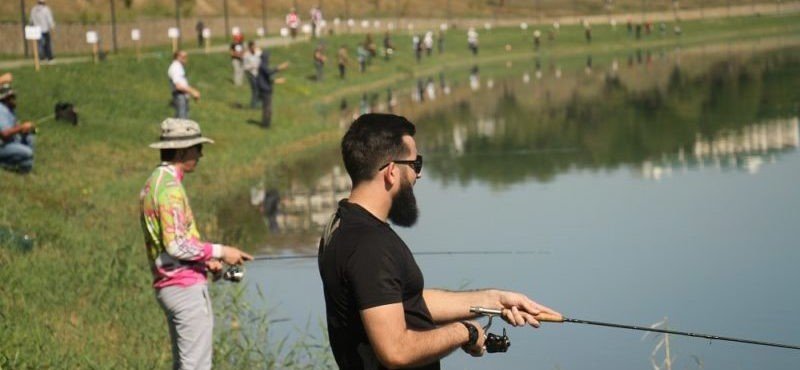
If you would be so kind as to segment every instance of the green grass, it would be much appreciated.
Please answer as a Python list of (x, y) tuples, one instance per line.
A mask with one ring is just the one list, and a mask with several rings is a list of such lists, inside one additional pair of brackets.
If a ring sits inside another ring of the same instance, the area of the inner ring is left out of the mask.
[[(16, 239), (0, 237), (0, 316), (0, 368), (165, 368), (171, 359), (164, 318), (153, 296), (138, 218), (138, 191), (157, 161), (158, 153), (146, 145), (157, 139), (159, 122), (171, 114), (166, 74), (170, 54), (164, 49), (161, 57), (136, 61), (132, 55), (121, 55), (105, 63), (48, 66), (38, 73), (29, 68), (14, 70), (21, 120), (48, 115), (56, 101), (72, 101), (81, 112), (81, 126), (73, 127), (51, 121), (41, 124), (34, 173), (23, 176), (3, 171), (0, 175), (0, 228), (34, 236), (35, 246), (28, 253), (14, 245)], [(447, 37), (446, 54), (414, 63), (408, 34), (393, 39), (399, 52), (390, 63), (376, 59), (366, 74), (356, 72), (354, 45), (364, 36), (344, 36), (327, 39), (329, 62), (324, 83), (310, 82), (312, 46), (308, 43), (273, 49), (273, 63), (291, 60), (287, 84), (276, 87), (273, 128), (264, 130), (246, 121), (259, 119), (261, 112), (231, 107), (249, 102), (249, 88), (232, 86), (229, 59), (225, 54), (190, 55), (188, 78), (204, 94), (201, 102), (192, 105), (190, 114), (217, 143), (207, 148), (199, 170), (187, 177), (186, 184), (204, 238), (236, 245), (250, 240), (245, 236), (224, 240), (220, 217), (235, 210), (224, 209), (231, 194), (260, 178), (268, 169), (338, 140), (341, 133), (336, 118), (339, 99), (348, 98), (352, 106), (362, 91), (382, 91), (389, 86), (408, 86), (418, 77), (435, 73), (442, 69), (458, 70), (479, 62), (515, 60), (515, 65), (532, 64), (530, 30), (525, 37), (518, 28), (481, 32), (481, 50), (478, 59), (467, 54), (464, 31), (453, 31)], [(539, 55), (546, 59), (582, 60), (588, 54), (597, 55), (596, 63), (603, 63), (605, 54), (624, 53), (639, 46), (651, 48), (730, 41), (738, 38), (798, 34), (798, 17), (753, 17), (683, 24), (683, 37), (653, 35), (639, 42), (630, 38), (622, 27), (595, 26), (593, 43), (588, 45), (577, 27), (563, 27), (555, 44), (545, 40)], [(310, 346), (286, 344), (279, 348), (291, 365), (275, 363), (273, 367), (309, 365)], [(339, 44), (349, 45), (353, 61), (346, 82), (335, 77), (335, 51)], [(228, 286), (217, 287), (218, 305), (236, 302), (236, 293)], [(217, 347), (218, 361), (237, 351), (253, 351), (254, 346)], [(230, 320), (218, 320), (217, 331), (221, 338), (231, 338)], [(481, 67), (482, 74), (505, 69), (503, 62)], [(513, 46), (510, 52), (503, 51), (506, 44)]]

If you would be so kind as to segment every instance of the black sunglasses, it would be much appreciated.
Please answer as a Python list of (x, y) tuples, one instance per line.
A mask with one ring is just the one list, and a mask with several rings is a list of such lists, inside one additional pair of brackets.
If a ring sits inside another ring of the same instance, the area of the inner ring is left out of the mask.
[(392, 160), (379, 168), (379, 172), (380, 171), (387, 167), (391, 163), (402, 164), (409, 165), (414, 171), (418, 175), (421, 173), (423, 165), (423, 158), (421, 155), (417, 155), (416, 159), (412, 160)]

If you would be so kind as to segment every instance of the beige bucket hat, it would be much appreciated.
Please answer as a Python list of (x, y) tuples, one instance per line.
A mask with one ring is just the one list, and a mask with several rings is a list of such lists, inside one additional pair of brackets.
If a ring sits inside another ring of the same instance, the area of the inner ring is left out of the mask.
[(198, 123), (189, 119), (171, 118), (167, 118), (161, 124), (161, 132), (160, 141), (149, 145), (153, 149), (177, 149), (188, 148), (198, 144), (207, 143), (215, 143), (211, 138), (203, 137)]

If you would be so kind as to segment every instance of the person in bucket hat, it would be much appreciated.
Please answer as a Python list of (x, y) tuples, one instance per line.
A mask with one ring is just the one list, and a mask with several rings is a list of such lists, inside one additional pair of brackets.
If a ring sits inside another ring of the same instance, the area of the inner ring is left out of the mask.
[(35, 126), (30, 122), (18, 122), (15, 112), (16, 106), (16, 94), (10, 83), (0, 84), (0, 166), (6, 169), (23, 173), (27, 173), (31, 171), (33, 166), (34, 157), (35, 135)]
[(198, 123), (189, 119), (175, 118), (168, 118), (161, 123), (161, 134), (159, 142), (150, 143), (150, 147), (156, 149), (184, 149), (192, 147), (199, 144), (208, 143), (215, 143), (211, 138), (203, 137)]
[(212, 362), (213, 311), (207, 285), (207, 271), (217, 273), (221, 271), (223, 262), (229, 265), (240, 265), (245, 261), (252, 260), (252, 256), (233, 247), (204, 241), (200, 236), (182, 181), (185, 174), (194, 172), (202, 155), (203, 144), (215, 142), (209, 138), (203, 136), (198, 123), (187, 119), (168, 118), (162, 122), (160, 140), (149, 147), (161, 150), (161, 163), (153, 172), (140, 192), (140, 219), (144, 234), (146, 250), (154, 280), (153, 285), (156, 297), (166, 316), (170, 333), (174, 369), (210, 369)]

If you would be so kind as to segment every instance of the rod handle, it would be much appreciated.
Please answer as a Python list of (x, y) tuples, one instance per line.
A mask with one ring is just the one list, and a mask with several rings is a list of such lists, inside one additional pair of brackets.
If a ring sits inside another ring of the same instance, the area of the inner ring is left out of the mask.
[[(538, 321), (543, 322), (552, 322), (559, 323), (564, 322), (563, 316), (559, 314), (553, 314), (544, 312), (540, 312), (539, 314), (534, 316)], [(472, 306), (474, 307), (470, 307), (470, 312), (482, 315), (486, 315), (490, 316), (493, 315), (502, 316), (502, 309), (494, 309)]]
[(562, 315), (543, 312), (541, 312), (537, 315), (533, 315), (538, 321), (543, 322), (547, 322), (560, 323), (564, 322), (564, 319)]

